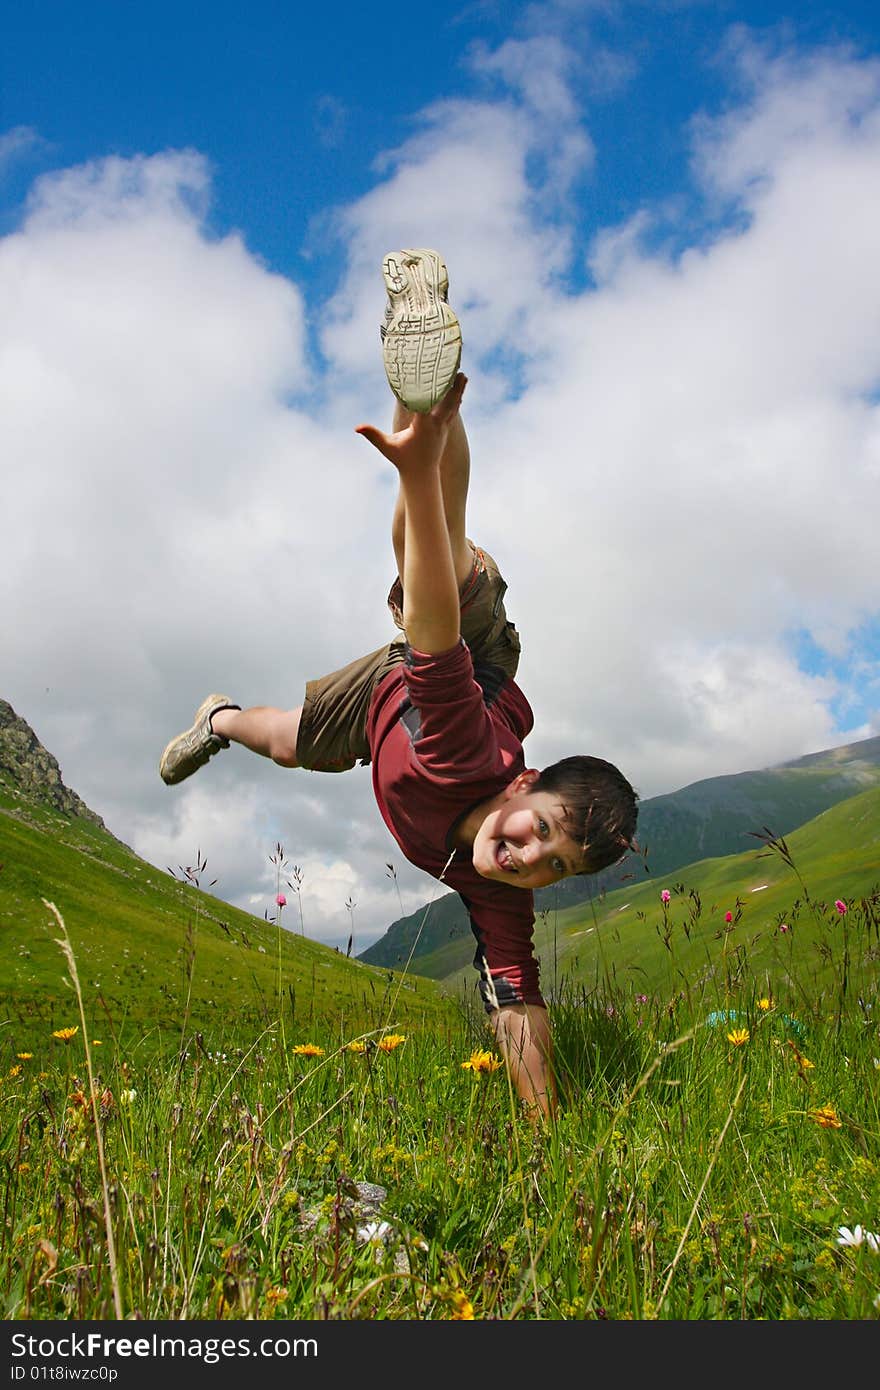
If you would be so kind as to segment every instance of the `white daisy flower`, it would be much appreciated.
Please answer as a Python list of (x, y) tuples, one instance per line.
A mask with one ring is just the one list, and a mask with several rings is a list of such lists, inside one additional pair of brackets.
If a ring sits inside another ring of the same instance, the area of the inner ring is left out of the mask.
[(860, 1225), (856, 1225), (853, 1229), (844, 1226), (838, 1227), (837, 1244), (845, 1248), (859, 1248), (864, 1244), (874, 1253), (880, 1253), (880, 1236), (864, 1228)]
[(391, 1232), (391, 1225), (386, 1221), (368, 1222), (357, 1230), (357, 1237), (359, 1241), (364, 1243), (383, 1242)]

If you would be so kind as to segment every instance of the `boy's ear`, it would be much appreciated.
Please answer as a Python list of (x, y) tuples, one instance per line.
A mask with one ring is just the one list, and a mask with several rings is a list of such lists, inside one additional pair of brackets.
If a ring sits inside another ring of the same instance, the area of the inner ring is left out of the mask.
[(538, 779), (540, 775), (539, 771), (535, 769), (526, 769), (515, 777), (505, 788), (505, 797), (508, 798), (531, 790), (533, 785)]

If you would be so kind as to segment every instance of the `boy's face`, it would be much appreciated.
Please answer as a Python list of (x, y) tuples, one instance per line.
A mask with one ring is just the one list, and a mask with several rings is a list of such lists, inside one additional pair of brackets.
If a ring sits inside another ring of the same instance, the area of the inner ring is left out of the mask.
[(506, 789), (503, 803), (486, 816), (475, 835), (472, 847), (473, 866), (481, 876), (519, 888), (534, 890), (584, 870), (583, 852), (564, 829), (564, 806), (554, 793), (529, 790), (539, 773), (530, 770), (519, 775)]

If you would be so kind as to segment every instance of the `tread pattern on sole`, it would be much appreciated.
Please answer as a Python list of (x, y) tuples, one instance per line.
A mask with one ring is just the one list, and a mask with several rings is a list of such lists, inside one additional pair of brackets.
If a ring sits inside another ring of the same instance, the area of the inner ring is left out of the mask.
[(460, 364), (462, 340), (458, 319), (446, 301), (448, 283), (445, 266), (436, 252), (425, 250), (406, 250), (387, 254), (383, 262), (383, 273), (391, 311), (384, 326), (383, 355), (386, 374), (392, 391), (409, 409), (424, 413), (440, 400), (450, 388)]

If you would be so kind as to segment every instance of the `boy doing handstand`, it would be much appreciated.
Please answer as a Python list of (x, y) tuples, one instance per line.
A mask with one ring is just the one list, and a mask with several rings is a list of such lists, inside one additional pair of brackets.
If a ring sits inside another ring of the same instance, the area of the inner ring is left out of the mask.
[(292, 710), (260, 707), (242, 710), (223, 695), (210, 695), (198, 709), (193, 726), (167, 744), (159, 766), (165, 783), (180, 783), (233, 741), (286, 767), (336, 772), (371, 762), (374, 793), (382, 817), (407, 859), (457, 891), (465, 903), (477, 943), (475, 958), (484, 1006), (518, 1095), (534, 1111), (551, 1116), (556, 1106), (549, 1023), (533, 949), (533, 891), (573, 874), (591, 874), (617, 861), (632, 846), (637, 816), (637, 794), (615, 765), (591, 756), (573, 756), (541, 771), (526, 767), (522, 743), (534, 724), (531, 708), (515, 681), (520, 639), (503, 606), (506, 586), (493, 560), (469, 540), (465, 520), (471, 457), (459, 410), (467, 379), (458, 369), (462, 344), (458, 322), (447, 302), (446, 268), (435, 251), (409, 250), (389, 254), (382, 263), (389, 300), (383, 332), (386, 374), (397, 399), (390, 434), (366, 424), (356, 428), (397, 469), (399, 484), (391, 530), (398, 576), (387, 600), (402, 634), (382, 648), (323, 679), (307, 682), (303, 704)]

